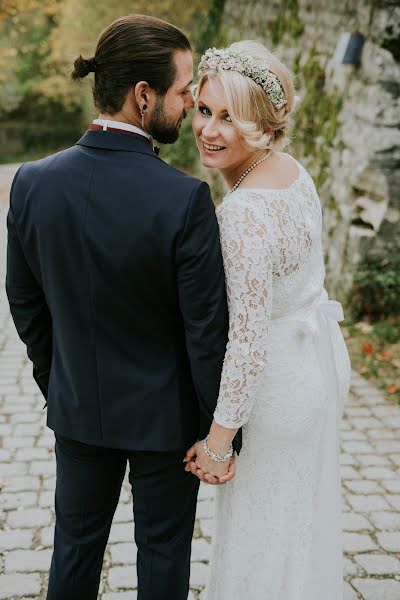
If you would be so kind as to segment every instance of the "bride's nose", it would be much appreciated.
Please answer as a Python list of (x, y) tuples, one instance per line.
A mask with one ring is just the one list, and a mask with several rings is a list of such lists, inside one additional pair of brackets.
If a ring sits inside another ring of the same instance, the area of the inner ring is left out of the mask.
[(203, 128), (202, 132), (205, 137), (210, 138), (217, 137), (219, 133), (218, 131), (217, 122), (213, 118), (209, 118)]

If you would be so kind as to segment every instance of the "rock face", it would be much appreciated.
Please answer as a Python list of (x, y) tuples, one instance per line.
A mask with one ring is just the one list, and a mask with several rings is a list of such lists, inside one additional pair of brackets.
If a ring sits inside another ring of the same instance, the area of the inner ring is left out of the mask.
[[(324, 211), (324, 244), (326, 253), (327, 283), (330, 292), (345, 301), (352, 282), (352, 276), (359, 263), (373, 256), (386, 256), (400, 253), (400, 98), (400, 8), (396, 0), (355, 0), (350, 3), (345, 0), (324, 3), (307, 0), (284, 0), (266, 3), (262, 0), (226, 0), (223, 20), (227, 44), (242, 39), (257, 39), (275, 52), (295, 73), (298, 92), (302, 100), (294, 117), (294, 138), (292, 152), (309, 170), (316, 181)], [(362, 33), (364, 41), (359, 65), (339, 64), (335, 53), (341, 33)]]

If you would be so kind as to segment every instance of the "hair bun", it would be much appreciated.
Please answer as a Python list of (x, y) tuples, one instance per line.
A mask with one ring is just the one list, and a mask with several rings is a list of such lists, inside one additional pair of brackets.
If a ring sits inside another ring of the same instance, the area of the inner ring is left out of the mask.
[(86, 77), (90, 72), (94, 72), (96, 68), (96, 61), (95, 57), (88, 59), (84, 59), (81, 55), (74, 61), (74, 69), (71, 75), (73, 80), (80, 79)]

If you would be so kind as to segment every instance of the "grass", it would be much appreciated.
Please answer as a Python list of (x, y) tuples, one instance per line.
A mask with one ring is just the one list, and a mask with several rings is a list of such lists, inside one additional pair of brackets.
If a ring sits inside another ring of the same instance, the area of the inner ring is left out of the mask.
[(342, 330), (348, 347), (353, 369), (372, 382), (382, 391), (388, 400), (400, 403), (400, 317), (390, 317), (390, 318), (372, 323), (365, 320), (355, 322), (351, 319), (346, 319)]

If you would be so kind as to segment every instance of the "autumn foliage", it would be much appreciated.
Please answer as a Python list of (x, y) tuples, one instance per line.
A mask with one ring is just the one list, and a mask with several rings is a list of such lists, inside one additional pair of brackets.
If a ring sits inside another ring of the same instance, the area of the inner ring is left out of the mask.
[(57, 105), (67, 112), (83, 108), (83, 113), (90, 113), (90, 82), (78, 87), (70, 82), (69, 75), (74, 59), (81, 53), (85, 56), (93, 56), (97, 38), (102, 29), (117, 17), (134, 12), (153, 15), (174, 23), (185, 31), (194, 43), (211, 5), (210, 1), (192, 0), (186, 4), (167, 0), (152, 0), (150, 11), (148, 1), (115, 0), (111, 3), (105, 0), (4, 0), (0, 4), (0, 119), (12, 115), (22, 107), (32, 102), (45, 110), (48, 103)]

